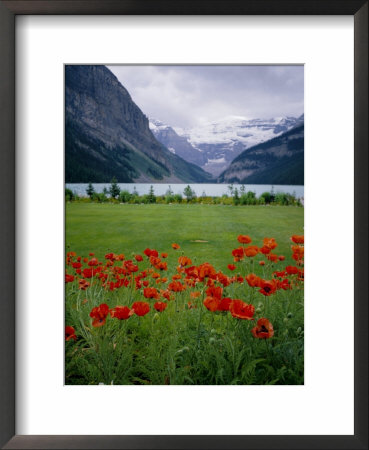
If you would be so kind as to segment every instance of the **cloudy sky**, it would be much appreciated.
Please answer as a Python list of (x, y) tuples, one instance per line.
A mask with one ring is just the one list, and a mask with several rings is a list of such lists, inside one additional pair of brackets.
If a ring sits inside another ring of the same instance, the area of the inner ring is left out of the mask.
[(249, 119), (256, 118), (264, 119), (286, 115), (297, 117), (304, 112), (304, 66), (284, 66), (107, 66), (129, 92), (134, 101), (148, 117), (158, 119), (169, 125), (182, 128), (195, 126), (220, 119), (231, 115), (244, 116)]

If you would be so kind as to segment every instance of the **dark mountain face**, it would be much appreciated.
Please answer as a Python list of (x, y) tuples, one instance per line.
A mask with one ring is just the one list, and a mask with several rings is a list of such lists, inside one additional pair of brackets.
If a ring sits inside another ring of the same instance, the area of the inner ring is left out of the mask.
[(212, 177), (200, 168), (188, 163), (178, 156), (173, 154), (155, 138), (150, 129), (148, 119), (132, 100), (128, 92), (105, 66), (68, 65), (65, 69), (65, 120), (66, 182), (109, 182), (114, 175), (119, 182), (206, 182)]
[(263, 143), (247, 149), (234, 159), (229, 168), (220, 175), (218, 181), (228, 183), (261, 184), (292, 184), (300, 185), (304, 184), (304, 124), (296, 126), (287, 132), (275, 138)]

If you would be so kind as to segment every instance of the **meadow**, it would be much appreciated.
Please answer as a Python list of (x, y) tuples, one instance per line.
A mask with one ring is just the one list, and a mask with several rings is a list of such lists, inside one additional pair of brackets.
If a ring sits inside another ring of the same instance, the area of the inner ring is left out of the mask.
[(65, 384), (303, 384), (304, 365), (303, 250), (303, 208), (288, 206), (236, 206), (189, 204), (124, 204), (66, 203), (66, 359)]

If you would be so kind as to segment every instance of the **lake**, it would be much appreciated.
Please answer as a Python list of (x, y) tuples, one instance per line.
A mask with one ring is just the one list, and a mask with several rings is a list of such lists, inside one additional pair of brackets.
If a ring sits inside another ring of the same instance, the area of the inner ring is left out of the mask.
[[(121, 190), (128, 190), (131, 194), (135, 188), (139, 195), (148, 194), (151, 186), (153, 186), (155, 195), (164, 195), (170, 187), (174, 194), (178, 193), (182, 195), (185, 188), (188, 184), (163, 184), (129, 183), (117, 183)], [(249, 191), (255, 192), (258, 197), (264, 192), (271, 192), (273, 188), (274, 193), (279, 193), (277, 192), (292, 194), (297, 198), (304, 198), (304, 185), (244, 185), (246, 192)], [(197, 196), (222, 196), (224, 193), (230, 195), (229, 184), (189, 184), (190, 186)], [(70, 189), (79, 196), (87, 196), (86, 191), (88, 184), (86, 183), (67, 183), (66, 187)], [(96, 193), (101, 193), (106, 187), (109, 191), (110, 183), (92, 183)], [(240, 190), (241, 185), (235, 185), (232, 185)]]

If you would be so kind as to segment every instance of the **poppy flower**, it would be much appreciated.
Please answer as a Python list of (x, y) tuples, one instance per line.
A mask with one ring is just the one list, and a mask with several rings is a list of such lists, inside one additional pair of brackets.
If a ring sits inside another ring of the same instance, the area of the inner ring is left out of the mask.
[(279, 261), (284, 261), (285, 260), (285, 256), (283, 255), (279, 255), (278, 258)]
[(186, 286), (181, 283), (178, 281), (173, 281), (168, 285), (168, 289), (171, 291), (176, 292), (180, 292), (186, 289)]
[(274, 281), (262, 280), (260, 284), (260, 288), (259, 292), (264, 295), (267, 296), (269, 296), (276, 292), (276, 284)]
[(94, 319), (92, 323), (92, 326), (97, 327), (103, 326), (106, 322), (106, 318), (109, 312), (109, 308), (107, 304), (101, 304), (97, 307), (94, 307), (90, 313), (90, 317)]
[(198, 266), (198, 275), (200, 279), (201, 280), (202, 280), (207, 277), (215, 276), (216, 275), (216, 271), (214, 267), (209, 263), (206, 262)]
[(278, 260), (278, 255), (277, 255), (273, 253), (269, 253), (267, 256), (267, 259), (271, 261), (272, 262), (277, 262)]
[(143, 292), (145, 298), (150, 298), (159, 299), (160, 297), (160, 295), (156, 288), (152, 287), (146, 287)]
[(139, 301), (134, 303), (133, 302), (132, 308), (135, 314), (139, 316), (143, 316), (147, 314), (150, 310), (150, 307), (148, 303), (146, 302)]
[(178, 258), (178, 260), (179, 264), (183, 267), (186, 266), (190, 266), (192, 263), (191, 259), (185, 256), (182, 256)]
[(171, 245), (174, 250), (176, 250), (180, 249), (180, 248), (179, 244), (176, 243), (172, 243)]
[(274, 331), (273, 326), (269, 321), (269, 320), (265, 318), (261, 318), (257, 321), (257, 325), (253, 328), (252, 328), (251, 332), (255, 338), (264, 339), (270, 338), (274, 335)]
[(162, 259), (163, 258), (167, 258), (168, 256), (168, 254), (164, 252), (162, 253), (161, 254)]
[(75, 269), (79, 269), (83, 266), (82, 265), (80, 262), (76, 262), (72, 264), (72, 267)]
[(272, 250), (277, 247), (277, 242), (276, 244), (275, 238), (264, 238), (263, 242), (264, 246), (270, 248)]
[(291, 238), (292, 242), (296, 243), (297, 244), (304, 244), (304, 235), (293, 235)]
[(69, 274), (65, 274), (65, 283), (72, 282), (73, 282), (75, 277), (74, 276)]
[(230, 303), (231, 305), (232, 300), (231, 298), (225, 297), (226, 298), (222, 298), (219, 304), (218, 309), (220, 311), (229, 311)]
[(245, 278), (250, 287), (258, 287), (260, 286), (261, 278), (256, 275), (252, 273), (248, 275)]
[(149, 281), (148, 280), (144, 280), (143, 283), (143, 284), (146, 288), (149, 284)]
[(135, 254), (135, 258), (137, 262), (139, 262), (143, 261), (143, 259), (142, 255), (138, 255), (140, 254), (136, 255)]
[(65, 340), (68, 341), (72, 339), (76, 341), (77, 340), (77, 336), (75, 334), (75, 329), (71, 326), (66, 326), (65, 329)]
[(265, 265), (265, 261), (260, 261), (259, 264), (260, 266), (264, 266)]
[(231, 313), (233, 317), (238, 318), (244, 320), (253, 320), (253, 316), (255, 311), (255, 307), (251, 304), (248, 304), (239, 299), (236, 299), (231, 302), (229, 306), (229, 310)]
[(88, 265), (91, 266), (97, 266), (98, 264), (98, 260), (96, 258), (92, 258), (89, 262), (88, 260)]
[(293, 274), (297, 274), (298, 272), (298, 268), (294, 266), (286, 266), (285, 271), (286, 269), (287, 274), (291, 275)]
[(222, 288), (219, 286), (210, 286), (206, 291), (206, 295), (209, 297), (214, 297), (219, 299), (220, 300), (222, 296), (223, 288)]
[(239, 235), (237, 239), (239, 240), (237, 241), (244, 244), (248, 244), (252, 242), (251, 238), (247, 235)]
[(228, 264), (227, 267), (229, 270), (234, 271), (236, 268), (237, 267), (233, 264)]
[(234, 257), (234, 261), (238, 261), (242, 259), (244, 256), (244, 251), (243, 247), (238, 247), (240, 248), (233, 249), (232, 252), (232, 256)]
[(161, 301), (154, 303), (154, 307), (156, 311), (160, 312), (164, 311), (167, 307), (167, 303), (163, 302), (159, 302)]
[(213, 297), (206, 297), (203, 303), (206, 308), (210, 311), (213, 312), (217, 311), (220, 304), (220, 299)]
[(198, 298), (201, 294), (201, 292), (197, 291), (193, 291), (195, 292), (191, 292), (190, 295), (191, 298)]
[(260, 248), (260, 252), (265, 255), (269, 254), (271, 250), (269, 247), (265, 246), (264, 246)]
[(134, 311), (128, 307), (126, 306), (116, 306), (110, 310), (110, 314), (112, 318), (116, 318), (120, 320), (126, 320), (130, 318), (134, 313)]
[(244, 248), (244, 254), (248, 257), (253, 257), (257, 255), (259, 251), (259, 248), (256, 246), (249, 246)]

